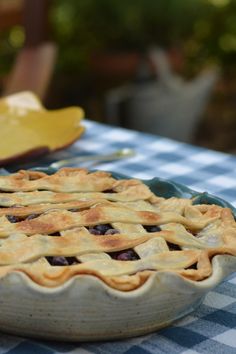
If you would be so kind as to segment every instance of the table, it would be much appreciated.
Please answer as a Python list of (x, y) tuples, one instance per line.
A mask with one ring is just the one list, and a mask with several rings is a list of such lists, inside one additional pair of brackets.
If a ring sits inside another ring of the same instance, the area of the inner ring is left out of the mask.
[[(100, 169), (122, 173), (138, 178), (147, 179), (157, 176), (185, 184), (189, 187), (199, 191), (207, 191), (224, 199), (236, 206), (236, 157), (226, 154), (174, 141), (166, 138), (133, 131), (101, 124), (86, 120), (84, 123), (87, 129), (83, 137), (70, 148), (41, 159), (34, 163), (14, 167), (30, 168), (37, 165), (46, 166), (53, 161), (79, 155), (99, 153), (108, 153), (122, 147), (134, 148), (137, 154), (133, 157), (123, 160), (100, 164), (96, 167)], [(50, 342), (25, 339), (4, 334), (0, 334), (0, 354), (26, 354), (30, 353), (47, 354), (65, 353), (70, 354), (88, 354), (92, 353), (105, 354), (111, 353), (120, 354), (182, 353), (186, 354), (203, 353), (236, 353), (236, 273), (226, 279), (213, 291), (209, 292), (202, 304), (196, 311), (176, 322), (171, 326), (154, 333), (141, 337), (111, 342), (79, 343)]]

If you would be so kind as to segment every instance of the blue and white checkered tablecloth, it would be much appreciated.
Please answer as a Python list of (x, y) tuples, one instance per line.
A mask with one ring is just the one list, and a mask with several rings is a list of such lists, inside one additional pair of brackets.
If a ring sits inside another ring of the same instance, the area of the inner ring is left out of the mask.
[[(208, 150), (160, 137), (96, 123), (88, 120), (85, 123), (87, 129), (83, 137), (71, 147), (63, 151), (54, 154), (31, 164), (19, 166), (25, 169), (36, 165), (45, 166), (56, 160), (77, 156), (112, 152), (123, 147), (135, 148), (136, 153), (134, 157), (112, 162), (97, 165), (96, 168), (117, 172), (143, 179), (148, 179), (156, 176), (184, 184), (193, 189), (200, 191), (207, 191), (224, 199), (236, 206), (236, 157), (231, 155)], [(236, 273), (222, 282), (214, 291), (209, 292), (204, 301), (197, 310), (172, 325), (157, 332), (141, 337), (112, 342), (78, 343), (50, 342), (40, 341), (16, 337), (5, 334), (0, 334), (0, 354), (54, 354), (58, 353), (75, 354), (88, 354), (92, 353), (105, 354), (111, 353), (116, 354), (135, 354), (182, 353), (186, 354), (203, 353), (217, 353), (236, 354)]]

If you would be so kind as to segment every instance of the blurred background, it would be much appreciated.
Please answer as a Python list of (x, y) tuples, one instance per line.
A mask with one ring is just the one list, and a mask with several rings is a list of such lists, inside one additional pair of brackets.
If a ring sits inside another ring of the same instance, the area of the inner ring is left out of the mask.
[(30, 89), (37, 93), (48, 109), (60, 108), (71, 105), (79, 105), (83, 107), (88, 118), (97, 121), (153, 133), (217, 150), (235, 153), (236, 149), (236, 0), (129, 0), (123, 1), (109, 0), (0, 0), (0, 91), (2, 96), (21, 90)]

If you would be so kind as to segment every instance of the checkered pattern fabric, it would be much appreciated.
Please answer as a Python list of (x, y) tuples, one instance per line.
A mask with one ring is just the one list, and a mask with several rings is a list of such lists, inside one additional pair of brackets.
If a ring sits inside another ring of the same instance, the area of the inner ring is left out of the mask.
[[(236, 206), (236, 157), (226, 154), (208, 150), (178, 142), (165, 138), (109, 126), (85, 120), (86, 132), (82, 138), (72, 146), (64, 151), (53, 154), (32, 164), (17, 166), (14, 169), (38, 166), (48, 166), (52, 161), (83, 155), (109, 153), (121, 148), (126, 147), (135, 149), (137, 155), (126, 159), (97, 165), (91, 164), (83, 164), (83, 166), (117, 172), (143, 179), (148, 179), (156, 176), (184, 184), (193, 189), (200, 191), (207, 191), (224, 199)], [(92, 353), (105, 354), (111, 353), (118, 354), (136, 354), (181, 353), (185, 354), (206, 353), (219, 353), (236, 354), (236, 273), (227, 278), (213, 291), (209, 292), (197, 310), (170, 326), (152, 334), (136, 338), (112, 342), (79, 343), (49, 342), (25, 339), (0, 333), (0, 354), (25, 354), (29, 353), (46, 354), (64, 353), (69, 354), (88, 354)]]

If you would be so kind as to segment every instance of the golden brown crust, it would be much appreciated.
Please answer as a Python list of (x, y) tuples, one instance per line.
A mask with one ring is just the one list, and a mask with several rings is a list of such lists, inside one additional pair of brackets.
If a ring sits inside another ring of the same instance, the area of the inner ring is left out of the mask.
[[(96, 276), (110, 286), (121, 291), (129, 291), (138, 288), (152, 275), (159, 271), (171, 271), (191, 280), (199, 281), (210, 276), (212, 272), (211, 258), (219, 254), (228, 254), (236, 256), (236, 224), (230, 209), (214, 205), (193, 205), (192, 200), (175, 198), (164, 199), (154, 195), (142, 182), (133, 179), (117, 181), (109, 173), (100, 171), (91, 173), (84, 169), (65, 168), (50, 176), (44, 173), (32, 171), (20, 171), (9, 176), (0, 177), (0, 264), (0, 278), (11, 272), (23, 272), (35, 282), (43, 286), (50, 287), (59, 286), (72, 277), (87, 275)], [(79, 263), (65, 266), (52, 266), (44, 257), (58, 257), (75, 257)], [(89, 233), (89, 228), (102, 224), (108, 224), (120, 233), (96, 236)], [(140, 259), (124, 261), (111, 258), (114, 252), (125, 251), (132, 248)], [(162, 231), (149, 232), (147, 226), (158, 225)], [(12, 224), (11, 216), (18, 218)], [(57, 232), (58, 236), (49, 236)]]

